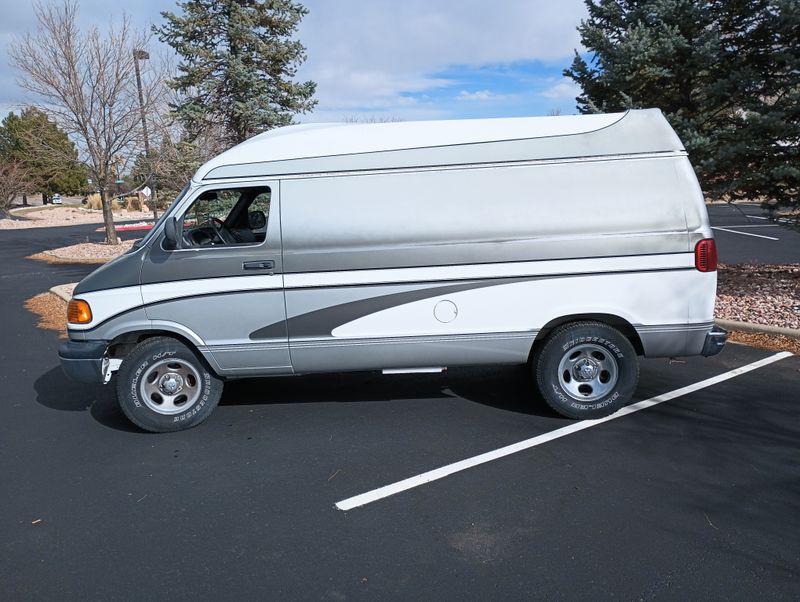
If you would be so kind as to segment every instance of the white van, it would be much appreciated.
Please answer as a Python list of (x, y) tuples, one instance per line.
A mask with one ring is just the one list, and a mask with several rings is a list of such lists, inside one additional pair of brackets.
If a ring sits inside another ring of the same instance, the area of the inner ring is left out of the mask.
[(58, 350), (65, 372), (77, 380), (108, 383), (115, 372), (120, 406), (134, 423), (153, 432), (193, 427), (212, 413), (226, 379), (354, 370), (380, 370), (386, 373), (427, 372), (474, 364), (529, 364), (545, 401), (558, 412), (572, 418), (595, 418), (612, 413), (630, 401), (638, 380), (637, 355), (656, 357), (717, 354), (727, 334), (713, 324), (717, 254), (700, 188), (681, 142), (658, 109), (618, 114), (382, 124), (310, 124), (282, 128), (254, 137), (204, 164), (151, 232), (132, 250), (95, 271), (79, 284), (69, 305), (69, 341)]

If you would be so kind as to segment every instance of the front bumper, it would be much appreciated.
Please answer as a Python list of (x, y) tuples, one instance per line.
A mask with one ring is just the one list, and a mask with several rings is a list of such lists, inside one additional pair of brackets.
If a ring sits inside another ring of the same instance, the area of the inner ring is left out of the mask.
[(104, 362), (108, 362), (106, 355), (108, 341), (74, 341), (70, 340), (59, 346), (58, 355), (63, 371), (70, 379), (81, 382), (102, 384), (106, 381), (104, 377), (105, 370)]
[(728, 334), (726, 330), (716, 325), (714, 325), (710, 331), (706, 335), (705, 340), (701, 354), (706, 357), (715, 355), (721, 352), (726, 343)]

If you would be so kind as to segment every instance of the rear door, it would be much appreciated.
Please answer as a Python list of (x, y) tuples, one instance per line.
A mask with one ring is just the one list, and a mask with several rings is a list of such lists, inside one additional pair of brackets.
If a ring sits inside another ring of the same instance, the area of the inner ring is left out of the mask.
[(170, 250), (164, 248), (163, 238), (154, 242), (144, 262), (141, 277), (143, 303), (154, 330), (162, 326), (185, 333), (188, 338), (201, 341), (200, 350), (213, 358), (221, 374), (249, 375), (291, 373), (286, 326), (281, 250), (279, 185), (274, 181), (245, 186), (207, 186), (197, 190), (187, 209), (178, 217), (182, 228), (181, 248)]

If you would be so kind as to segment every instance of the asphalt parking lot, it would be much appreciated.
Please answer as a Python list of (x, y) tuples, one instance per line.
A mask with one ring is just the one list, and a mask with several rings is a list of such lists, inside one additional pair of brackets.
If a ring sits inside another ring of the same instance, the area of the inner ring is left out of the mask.
[(727, 204), (714, 204), (707, 207), (718, 248), (720, 261), (731, 264), (753, 263), (760, 264), (778, 264), (795, 263), (800, 261), (800, 232), (783, 220), (777, 223), (769, 221), (767, 217), (768, 213), (757, 204), (748, 204), (738, 203), (733, 205)]
[[(24, 259), (31, 252), (99, 237), (92, 226), (0, 232), (0, 303), (4, 314), (0, 352), (0, 505), (3, 509), (0, 551), (0, 595), (6, 599), (53, 598), (334, 599), (776, 599), (800, 598), (800, 359), (732, 344), (715, 359), (643, 360), (633, 413), (586, 427), (553, 415), (537, 397), (523, 368), (459, 369), (436, 375), (384, 376), (372, 373), (248, 380), (229, 383), (220, 406), (206, 423), (191, 431), (162, 435), (145, 434), (128, 423), (116, 406), (112, 388), (71, 384), (59, 370), (56, 334), (34, 328), (36, 318), (22, 307), (24, 300), (56, 284), (79, 280), (91, 267), (48, 265)], [(470, 465), (441, 479), (416, 478), (414, 487), (343, 510), (336, 506), (372, 491), (520, 442), (529, 442), (514, 453)]]

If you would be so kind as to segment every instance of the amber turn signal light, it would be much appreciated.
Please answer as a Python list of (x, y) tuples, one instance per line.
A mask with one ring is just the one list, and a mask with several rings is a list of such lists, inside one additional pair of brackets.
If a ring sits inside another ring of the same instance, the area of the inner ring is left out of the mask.
[(89, 305), (86, 301), (79, 299), (71, 299), (68, 305), (67, 312), (67, 319), (69, 323), (76, 324), (85, 324), (92, 321), (92, 313)]

